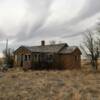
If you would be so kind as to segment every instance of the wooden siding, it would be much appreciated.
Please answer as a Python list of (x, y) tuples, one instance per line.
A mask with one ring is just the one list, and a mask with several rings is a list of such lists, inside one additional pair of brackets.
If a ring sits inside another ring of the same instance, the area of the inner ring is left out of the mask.
[(18, 57), (16, 58), (17, 60), (16, 62), (16, 59), (14, 65), (17, 67), (21, 67), (21, 57), (23, 54), (23, 63), (22, 68), (23, 66), (26, 67), (31, 67), (32, 63), (31, 65), (32, 61), (31, 63), (31, 58), (30, 59), (30, 60), (25, 61), (25, 55), (30, 55), (30, 58), (31, 56), (31, 52), (26, 49), (22, 48), (21, 48), (15, 53), (15, 57)]
[(63, 68), (68, 69), (77, 69), (81, 68), (81, 58), (80, 54), (77, 50), (71, 54), (68, 54), (64, 55), (66, 54), (60, 55), (59, 59), (60, 57), (60, 60), (59, 60), (61, 64), (63, 67)]

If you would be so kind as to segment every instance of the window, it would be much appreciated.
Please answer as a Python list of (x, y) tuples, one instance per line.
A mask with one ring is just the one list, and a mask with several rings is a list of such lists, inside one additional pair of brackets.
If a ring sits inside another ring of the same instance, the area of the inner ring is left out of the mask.
[(19, 54), (17, 57), (17, 61), (21, 61), (21, 56)]
[(31, 55), (28, 55), (28, 59), (30, 60), (31, 59)]
[(34, 55), (34, 58), (37, 59), (37, 55)]
[(38, 59), (40, 62), (41, 58), (41, 57), (42, 56), (38, 55)]
[(48, 60), (49, 62), (53, 62), (53, 56), (52, 55), (48, 55)]
[(37, 61), (38, 56), (35, 54), (34, 56), (34, 60)]
[(77, 61), (78, 60), (78, 56), (75, 56), (75, 61)]
[(48, 59), (51, 60), (52, 59), (52, 55), (48, 55)]
[(25, 61), (27, 61), (27, 55), (25, 55)]
[(15, 55), (15, 62), (17, 62), (18, 58), (17, 59), (17, 55)]

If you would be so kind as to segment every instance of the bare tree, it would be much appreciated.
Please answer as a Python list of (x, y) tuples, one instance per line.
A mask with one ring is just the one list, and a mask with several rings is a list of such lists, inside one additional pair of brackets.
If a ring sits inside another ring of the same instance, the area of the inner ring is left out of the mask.
[(6, 67), (13, 67), (14, 60), (13, 55), (14, 57), (13, 51), (10, 47), (7, 51), (7, 54), (5, 49), (3, 52), (4, 58), (4, 64), (6, 64)]
[(94, 34), (90, 31), (89, 31), (85, 34), (84, 39), (83, 46), (81, 46), (82, 49), (85, 54), (85, 55), (90, 61), (92, 66), (96, 71), (98, 68), (98, 61), (100, 52), (99, 49), (100, 45), (99, 44), (99, 40), (94, 38), (93, 35)]
[(6, 48), (7, 49), (3, 50), (4, 60), (4, 66), (7, 67), (13, 67), (13, 61), (14, 63), (13, 55), (14, 57), (13, 51), (15, 51), (10, 48), (8, 48), (8, 40), (7, 40), (6, 44)]

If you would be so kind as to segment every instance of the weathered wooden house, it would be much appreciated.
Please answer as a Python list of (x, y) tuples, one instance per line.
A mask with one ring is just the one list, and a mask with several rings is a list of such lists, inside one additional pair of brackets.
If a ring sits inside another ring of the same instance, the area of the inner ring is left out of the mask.
[(22, 46), (17, 49), (14, 54), (15, 54), (15, 66), (17, 66), (36, 69), (41, 69), (45, 68), (50, 69), (73, 69), (73, 68), (77, 69), (81, 67), (81, 53), (80, 49), (76, 46), (68, 46), (68, 44), (64, 43), (59, 44), (45, 45), (45, 41), (41, 41), (41, 45), (39, 46), (32, 46), (30, 47), (26, 46)]

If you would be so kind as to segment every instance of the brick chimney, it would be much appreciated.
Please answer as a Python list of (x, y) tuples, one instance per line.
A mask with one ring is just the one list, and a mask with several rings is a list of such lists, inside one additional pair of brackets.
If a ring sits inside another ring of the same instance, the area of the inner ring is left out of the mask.
[(45, 41), (43, 39), (41, 42), (41, 46), (45, 46)]

